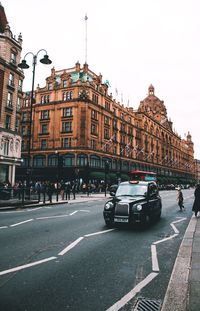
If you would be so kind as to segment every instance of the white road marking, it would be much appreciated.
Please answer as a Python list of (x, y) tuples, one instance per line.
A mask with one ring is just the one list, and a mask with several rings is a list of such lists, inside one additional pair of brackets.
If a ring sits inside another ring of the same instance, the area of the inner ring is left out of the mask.
[(6, 270), (0, 272), (0, 275), (4, 275), (9, 273), (18, 271), (24, 269), (37, 265), (44, 263), (48, 261), (50, 261), (55, 259), (58, 257), (51, 257), (38, 261), (24, 265), (13, 268)]
[(78, 211), (77, 210), (69, 214), (70, 216), (76, 214)]
[(63, 256), (61, 255), (63, 255), (76, 246), (80, 241), (84, 239), (84, 237), (79, 237), (79, 238), (69, 245), (58, 254), (59, 255)]
[(11, 225), (9, 226), (12, 227), (13, 227), (23, 224), (33, 221), (33, 219), (31, 219), (21, 222)]
[(188, 219), (184, 217), (185, 218), (181, 217), (179, 220), (175, 221), (172, 222), (172, 224), (178, 223), (182, 221)]
[(152, 270), (156, 272), (159, 272), (160, 271), (158, 261), (157, 254), (156, 245), (152, 244), (151, 246), (152, 262)]
[(178, 235), (179, 234), (175, 234), (173, 235), (172, 235), (168, 237), (161, 240), (159, 240), (153, 243), (155, 245), (157, 245), (158, 244), (166, 241), (172, 239)]
[(106, 230), (93, 233), (84, 235), (84, 237), (88, 237), (96, 235), (98, 235), (113, 231), (114, 229), (115, 231), (114, 227), (113, 229), (110, 229)]
[(4, 229), (9, 227), (7, 226), (4, 226), (0, 227), (0, 229)]
[(59, 218), (69, 217), (69, 215), (58, 215), (56, 216), (48, 216), (35, 218), (38, 220), (48, 219)]
[(178, 234), (179, 232), (179, 231), (172, 222), (171, 224), (170, 224), (174, 231), (174, 232)]
[(128, 302), (139, 292), (140, 292), (142, 288), (143, 288), (155, 278), (158, 274), (159, 273), (153, 272), (152, 272), (142, 281), (138, 284), (127, 294), (118, 301), (112, 306), (108, 309), (105, 311), (117, 311), (119, 310)]

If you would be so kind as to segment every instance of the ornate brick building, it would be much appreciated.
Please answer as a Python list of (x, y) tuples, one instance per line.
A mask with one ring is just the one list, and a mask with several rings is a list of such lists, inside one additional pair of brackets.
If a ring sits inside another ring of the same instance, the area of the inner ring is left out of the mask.
[(20, 132), (20, 112), (22, 99), (23, 95), (22, 90), (22, 84), (24, 76), (17, 66), (20, 60), (22, 47), (22, 39), (21, 35), (18, 36), (18, 40), (16, 40), (12, 33), (8, 24), (4, 9), (0, 3), (0, 182), (9, 181), (13, 186), (15, 179), (15, 167), (21, 165), (21, 140), (22, 140)]
[[(134, 169), (149, 170), (157, 173), (160, 182), (181, 183), (192, 182), (194, 178), (194, 169), (193, 144), (189, 132), (186, 139), (182, 140), (172, 129), (172, 122), (168, 120), (166, 107), (163, 102), (154, 95), (154, 87), (150, 85), (148, 96), (141, 102), (137, 111), (118, 103), (108, 92), (109, 87), (108, 83), (102, 81), (102, 74), (97, 75), (89, 69), (87, 63), (81, 67), (78, 61), (73, 68), (57, 71), (53, 68), (50, 75), (46, 80), (46, 85), (42, 88), (38, 87), (35, 92), (35, 102), (33, 108), (33, 122), (31, 146), (32, 179), (55, 179), (59, 173), (59, 179), (71, 180), (75, 179), (84, 180), (103, 180), (105, 175), (105, 162), (109, 163), (108, 181), (112, 183), (117, 182), (118, 178), (127, 179), (129, 171)], [(27, 166), (27, 157), (28, 133), (30, 106), (30, 94), (25, 93), (21, 124), (23, 137), (22, 152), (24, 161), (22, 167), (18, 172), (19, 179), (25, 177)]]

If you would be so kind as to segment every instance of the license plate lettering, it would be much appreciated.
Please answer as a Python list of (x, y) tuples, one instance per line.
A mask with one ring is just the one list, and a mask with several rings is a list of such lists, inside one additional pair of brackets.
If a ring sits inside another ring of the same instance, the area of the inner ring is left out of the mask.
[(117, 222), (124, 223), (128, 223), (128, 219), (126, 218), (114, 218), (114, 221)]

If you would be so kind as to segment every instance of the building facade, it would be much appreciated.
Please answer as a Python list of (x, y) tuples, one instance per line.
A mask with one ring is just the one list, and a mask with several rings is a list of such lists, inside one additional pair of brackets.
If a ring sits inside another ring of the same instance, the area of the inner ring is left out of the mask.
[[(194, 166), (194, 152), (191, 136), (188, 132), (187, 138), (183, 140), (172, 130), (172, 122), (168, 120), (166, 107), (163, 102), (156, 97), (154, 88), (151, 84), (148, 90), (148, 95), (140, 104), (138, 110), (134, 110), (119, 103), (109, 93), (109, 84), (103, 82), (101, 74), (97, 75), (89, 69), (88, 64), (81, 66), (78, 61), (73, 68), (57, 71), (53, 68), (50, 75), (46, 80), (46, 85), (42, 88), (38, 87), (35, 91), (35, 98), (32, 112), (31, 165), (31, 180), (57, 179), (87, 181), (104, 180), (106, 163), (109, 163), (108, 183), (115, 183), (119, 180), (127, 179), (129, 171), (136, 169), (152, 171), (156, 172), (161, 183), (192, 183), (195, 177)], [(21, 168), (16, 171), (19, 179), (26, 178), (28, 159), (27, 147), (29, 142), (30, 93), (25, 93), (22, 110), (21, 129), (23, 137), (22, 146), (23, 164)]]
[(22, 49), (22, 38), (20, 34), (17, 40), (13, 35), (8, 24), (4, 9), (0, 3), (0, 182), (10, 182), (12, 186), (15, 181), (15, 171), (17, 166), (21, 165), (21, 144), (22, 138), (20, 132), (20, 113), (23, 95), (22, 90), (22, 84), (24, 77), (23, 73), (18, 69), (17, 64), (19, 63)]

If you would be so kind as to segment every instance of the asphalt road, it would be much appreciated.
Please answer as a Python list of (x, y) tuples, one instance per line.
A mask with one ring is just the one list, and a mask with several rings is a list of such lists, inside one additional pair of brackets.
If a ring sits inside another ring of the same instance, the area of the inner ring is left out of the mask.
[(191, 209), (193, 198), (193, 190), (184, 190), (185, 204), (186, 209), (183, 213), (179, 211), (176, 201), (176, 191), (164, 191), (160, 193), (163, 200), (163, 209), (162, 216), (159, 222), (145, 228), (136, 227), (132, 228), (122, 227), (111, 229), (106, 228), (102, 216), (104, 200), (100, 201), (49, 206), (21, 211), (0, 212), (0, 311), (62, 311), (66, 310), (75, 311), (109, 311), (124, 310), (129, 311), (134, 310), (134, 305), (142, 298), (152, 300), (161, 305), (163, 300), (179, 247), (192, 214)]

